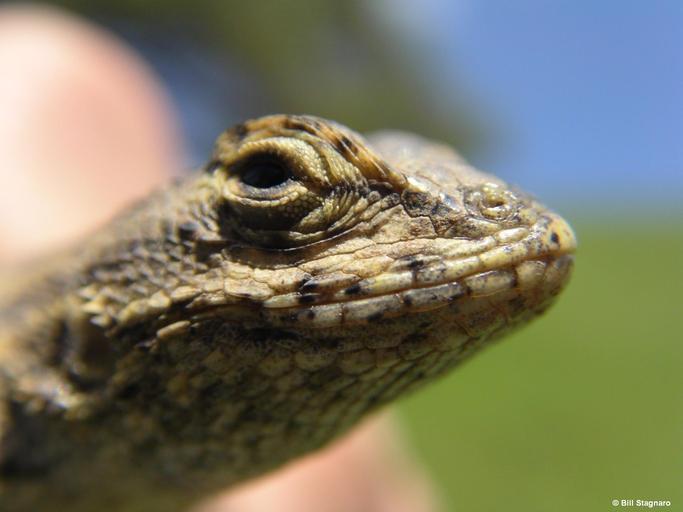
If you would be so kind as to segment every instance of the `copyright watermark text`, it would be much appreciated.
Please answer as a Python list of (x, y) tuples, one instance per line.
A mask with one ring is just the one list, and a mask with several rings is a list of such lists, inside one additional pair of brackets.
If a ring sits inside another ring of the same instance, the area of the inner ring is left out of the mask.
[(666, 508), (671, 506), (671, 500), (662, 500), (640, 499), (612, 499), (611, 503), (613, 507), (620, 507), (627, 508), (631, 507), (636, 508)]

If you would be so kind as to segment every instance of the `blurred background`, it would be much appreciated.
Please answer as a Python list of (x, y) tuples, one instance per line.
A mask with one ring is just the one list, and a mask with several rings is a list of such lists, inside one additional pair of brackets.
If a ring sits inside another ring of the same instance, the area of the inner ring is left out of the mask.
[(185, 167), (202, 164), (220, 130), (240, 120), (273, 112), (309, 113), (332, 118), (364, 132), (388, 127), (410, 130), (454, 144), (474, 164), (532, 192), (570, 219), (581, 242), (574, 279), (556, 307), (544, 318), (398, 406), (408, 435), (439, 487), (446, 510), (483, 511), (596, 511), (610, 509), (612, 499), (671, 500), (673, 510), (683, 510), (683, 175), (683, 4), (677, 0), (644, 2), (419, 0), (319, 0), (164, 2), (65, 0), (57, 3), (117, 33), (146, 58), (166, 86), (179, 113), (186, 142)]

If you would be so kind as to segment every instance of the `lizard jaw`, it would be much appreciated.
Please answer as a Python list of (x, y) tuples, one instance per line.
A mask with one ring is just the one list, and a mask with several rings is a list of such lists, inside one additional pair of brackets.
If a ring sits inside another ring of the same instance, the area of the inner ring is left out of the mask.
[(550, 213), (540, 219), (532, 229), (521, 228), (500, 233), (499, 239), (504, 242), (484, 252), (448, 261), (438, 261), (429, 265), (416, 265), (416, 260), (409, 261), (406, 269), (362, 281), (332, 295), (320, 304), (314, 295), (307, 302), (306, 295), (292, 294), (265, 302), (261, 311), (264, 320), (275, 325), (293, 325), (320, 328), (365, 324), (384, 318), (393, 318), (404, 314), (425, 312), (454, 303), (463, 304), (474, 297), (487, 297), (492, 300), (509, 295), (533, 295), (539, 303), (551, 298), (561, 290), (570, 275), (576, 243), (574, 233), (566, 222), (556, 214)]

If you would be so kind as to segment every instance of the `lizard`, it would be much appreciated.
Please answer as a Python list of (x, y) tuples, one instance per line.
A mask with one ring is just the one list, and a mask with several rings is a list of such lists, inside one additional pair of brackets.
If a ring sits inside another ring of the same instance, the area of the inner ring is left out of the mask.
[(336, 122), (312, 116), (274, 115), (246, 121), (220, 134), (207, 165), (135, 204), (74, 248), (24, 268), (0, 292), (0, 508), (4, 510), (182, 510), (204, 494), (259, 475), (327, 444), (372, 411), (444, 374), (484, 346), (541, 314), (554, 300), (570, 277), (577, 240), (568, 223), (529, 195), (469, 166), (451, 147), (404, 132), (381, 132), (365, 137)]

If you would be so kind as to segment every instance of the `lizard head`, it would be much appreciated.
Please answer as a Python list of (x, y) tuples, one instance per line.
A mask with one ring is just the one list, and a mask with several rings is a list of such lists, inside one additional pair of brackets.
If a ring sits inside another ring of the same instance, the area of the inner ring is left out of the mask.
[[(469, 167), (451, 148), (405, 133), (382, 133), (365, 138), (334, 122), (312, 117), (279, 115), (248, 121), (223, 133), (203, 174), (185, 181), (124, 219), (128, 235), (133, 224), (143, 234), (115, 251), (104, 245), (105, 263), (89, 271), (98, 281), (79, 292), (87, 303), (81, 308), (112, 337), (123, 356), (107, 386), (111, 395), (124, 397), (128, 407), (171, 439), (166, 445), (185, 444), (187, 449), (163, 452), (175, 464), (208, 467), (227, 463), (234, 478), (245, 478), (317, 447), (352, 424), (366, 412), (447, 371), (479, 347), (541, 313), (564, 286), (570, 271), (576, 240), (568, 223), (533, 199), (496, 178)], [(154, 371), (140, 372), (146, 364)]]
[(276, 429), (284, 416), (305, 449), (328, 439), (366, 411), (450, 369), (482, 345), (543, 312), (568, 279), (576, 242), (569, 224), (529, 196), (498, 179), (469, 167), (451, 148), (405, 133), (382, 133), (366, 138), (336, 123), (308, 116), (271, 116), (246, 122), (221, 134), (202, 181), (203, 212), (195, 224), (193, 254), (210, 269), (195, 278), (190, 294), (179, 294), (185, 320), (179, 332), (171, 331), (181, 345), (190, 325), (196, 327), (194, 335), (220, 345), (222, 336), (233, 341), (214, 351), (218, 373), (239, 365), (240, 371), (227, 371), (247, 393), (259, 395), (259, 412), (249, 411)]
[[(236, 294), (260, 306), (264, 320), (312, 328), (364, 324), (382, 319), (422, 313), (451, 305), (455, 311), (478, 298), (492, 323), (470, 331), (465, 327), (473, 317), (462, 316), (463, 329), (476, 335), (499, 324), (512, 325), (516, 314), (540, 310), (566, 281), (576, 240), (568, 223), (529, 196), (508, 186), (505, 182), (469, 167), (452, 149), (409, 134), (385, 132), (366, 138), (336, 123), (308, 116), (272, 116), (249, 121), (227, 131), (219, 138), (207, 172), (218, 199), (216, 209), (222, 238), (231, 244), (221, 253), (223, 269), (230, 280), (230, 272), (249, 273), (254, 295)], [(225, 285), (225, 293), (245, 287)]]

